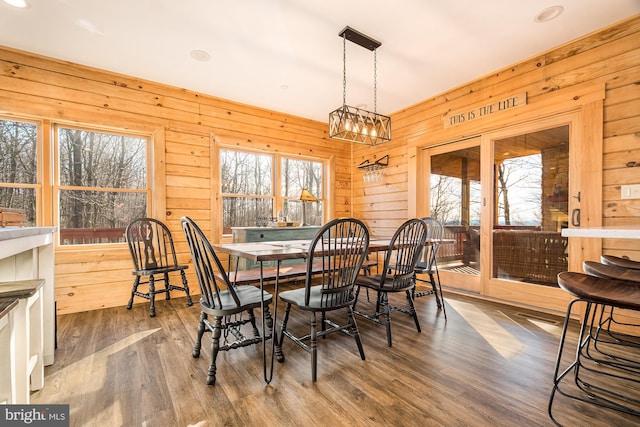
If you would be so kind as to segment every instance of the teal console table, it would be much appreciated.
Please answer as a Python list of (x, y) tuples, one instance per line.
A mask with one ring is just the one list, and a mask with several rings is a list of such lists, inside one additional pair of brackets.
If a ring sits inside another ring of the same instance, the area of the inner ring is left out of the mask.
[[(321, 227), (319, 226), (300, 226), (298, 227), (232, 227), (232, 237), (234, 243), (279, 241), (290, 240), (311, 240)], [(240, 258), (238, 268), (240, 270), (259, 268), (259, 263), (242, 258)], [(282, 262), (283, 265), (300, 263), (305, 261), (297, 258), (297, 260), (287, 260)], [(263, 266), (268, 266), (269, 262), (265, 262)], [(275, 260), (272, 265), (275, 266)]]

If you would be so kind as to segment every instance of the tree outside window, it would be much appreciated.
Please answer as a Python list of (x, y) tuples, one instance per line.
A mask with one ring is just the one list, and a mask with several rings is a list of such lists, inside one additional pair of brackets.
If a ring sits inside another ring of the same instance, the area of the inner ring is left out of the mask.
[[(284, 215), (290, 218), (302, 219), (302, 210), (305, 209), (305, 220), (307, 225), (321, 225), (324, 219), (323, 210), (323, 164), (321, 162), (290, 158), (281, 158), (281, 194), (286, 201), (285, 203)], [(309, 190), (309, 192), (319, 200), (316, 202), (305, 202), (306, 207), (301, 203), (295, 201), (295, 197), (304, 189)]]
[(12, 225), (22, 225), (33, 226), (37, 225), (37, 204), (36, 191), (39, 186), (37, 157), (38, 127), (35, 123), (0, 119), (0, 205), (2, 222), (1, 226)]
[(124, 231), (127, 224), (137, 217), (147, 216), (149, 195), (147, 168), (148, 139), (138, 136), (99, 132), (88, 130), (56, 126), (58, 161), (57, 175), (58, 183), (58, 204), (60, 235), (60, 244), (88, 244), (124, 242)]
[[(312, 224), (323, 224), (323, 162), (286, 157), (275, 154), (267, 154), (223, 149), (220, 150), (223, 234), (231, 234), (231, 227), (264, 226), (280, 217), (287, 217), (292, 221), (300, 220), (302, 213), (301, 203), (292, 203), (295, 195), (305, 188), (318, 198), (318, 202), (307, 203), (306, 220)], [(279, 166), (280, 174), (275, 173), (275, 165)]]

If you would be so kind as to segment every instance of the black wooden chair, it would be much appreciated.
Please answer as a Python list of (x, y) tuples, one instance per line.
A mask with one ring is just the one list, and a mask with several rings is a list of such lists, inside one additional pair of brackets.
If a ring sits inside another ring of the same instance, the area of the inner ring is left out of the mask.
[[(271, 331), (273, 324), (269, 308), (272, 301), (272, 295), (252, 285), (246, 285), (236, 286), (232, 285), (222, 264), (206, 236), (195, 222), (187, 217), (181, 217), (181, 224), (184, 231), (201, 292), (200, 306), (201, 312), (197, 333), (197, 337), (192, 354), (195, 359), (200, 356), (202, 338), (205, 332), (212, 332), (211, 352), (212, 358), (207, 377), (207, 385), (214, 385), (216, 381), (216, 360), (219, 351), (226, 351), (264, 342), (257, 327), (254, 310), (262, 307), (267, 331)], [(240, 328), (248, 323), (252, 325), (252, 336), (248, 337), (243, 334)], [(264, 340), (271, 339), (267, 335)], [(224, 340), (221, 346), (221, 336)]]
[[(597, 338), (597, 331), (600, 327), (596, 313), (604, 306), (640, 311), (640, 283), (599, 277), (576, 272), (563, 272), (558, 275), (558, 285), (573, 297), (568, 305), (555, 365), (553, 384), (548, 406), (548, 413), (555, 425), (561, 425), (554, 415), (553, 404), (557, 394), (597, 406), (611, 409), (640, 417), (640, 400), (631, 397), (624, 391), (630, 388), (637, 389), (640, 385), (640, 363), (627, 356), (637, 354), (637, 349), (626, 346), (614, 348), (615, 344), (610, 347), (611, 352), (603, 353), (591, 350)], [(565, 349), (572, 310), (577, 311), (574, 305), (578, 303), (584, 304), (585, 309), (580, 331), (575, 341), (576, 349)], [(563, 356), (572, 354), (572, 359), (568, 366), (563, 361)]]
[[(415, 218), (406, 221), (396, 231), (391, 239), (385, 258), (384, 265), (380, 274), (370, 275), (360, 275), (356, 282), (356, 300), (354, 304), (354, 313), (377, 323), (385, 325), (387, 334), (388, 346), (392, 347), (390, 311), (399, 311), (413, 316), (417, 331), (421, 332), (419, 321), (414, 306), (413, 295), (415, 287), (415, 268), (424, 247), (427, 233), (427, 226), (423, 220)], [(356, 310), (357, 298), (362, 287), (375, 291), (378, 294), (375, 313), (366, 313)], [(388, 293), (397, 293), (405, 292), (408, 303), (408, 309), (389, 305)]]
[[(341, 331), (355, 339), (361, 359), (365, 361), (365, 356), (356, 322), (351, 308), (355, 300), (354, 284), (367, 253), (369, 242), (369, 233), (364, 223), (351, 217), (331, 220), (321, 228), (312, 241), (308, 251), (307, 264), (308, 268), (304, 287), (279, 293), (280, 298), (286, 305), (278, 348), (275, 353), (282, 355), (281, 348), (285, 336), (311, 354), (312, 382), (317, 380), (317, 337), (323, 337), (334, 332)], [(293, 334), (288, 328), (289, 315), (293, 306), (310, 314), (310, 334), (299, 337)], [(346, 310), (347, 324), (340, 325), (334, 321), (327, 318), (327, 311)], [(311, 266), (317, 262), (321, 262), (323, 266), (321, 273), (313, 274)], [(321, 332), (317, 330), (317, 313), (321, 313)]]
[[(126, 308), (131, 309), (133, 304), (134, 296), (141, 297), (150, 300), (150, 316), (155, 317), (155, 295), (165, 292), (165, 298), (169, 300), (171, 291), (182, 291), (186, 293), (188, 306), (192, 306), (192, 301), (185, 272), (188, 266), (179, 264), (177, 258), (171, 233), (165, 224), (153, 218), (138, 218), (129, 223), (125, 232), (126, 238), (134, 266), (132, 273), (135, 277), (129, 302)], [(183, 286), (173, 285), (170, 281), (170, 273), (179, 272)], [(148, 285), (147, 293), (138, 290), (139, 285)], [(158, 289), (156, 282), (164, 282), (164, 289)]]
[[(419, 283), (428, 283), (431, 288), (420, 292), (414, 287), (414, 299), (420, 297), (431, 295), (435, 296), (437, 307), (442, 309), (446, 321), (446, 309), (444, 306), (444, 300), (437, 263), (437, 255), (440, 244), (436, 241), (442, 240), (444, 233), (444, 227), (436, 218), (427, 217), (423, 219), (427, 226), (427, 242), (418, 261), (414, 270), (416, 285)], [(429, 275), (429, 280), (425, 280), (418, 275)], [(433, 244), (429, 241), (435, 241)]]

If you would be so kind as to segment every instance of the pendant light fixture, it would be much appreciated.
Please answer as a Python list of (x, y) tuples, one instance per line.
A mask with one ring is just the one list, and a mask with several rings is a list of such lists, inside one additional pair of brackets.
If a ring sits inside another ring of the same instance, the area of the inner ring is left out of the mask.
[[(334, 139), (374, 146), (387, 141), (391, 140), (391, 118), (377, 113), (377, 62), (376, 51), (381, 43), (347, 26), (338, 35), (343, 38), (343, 105), (329, 114), (329, 136)], [(350, 106), (346, 104), (346, 40), (357, 44), (373, 52), (374, 56), (374, 112)]]

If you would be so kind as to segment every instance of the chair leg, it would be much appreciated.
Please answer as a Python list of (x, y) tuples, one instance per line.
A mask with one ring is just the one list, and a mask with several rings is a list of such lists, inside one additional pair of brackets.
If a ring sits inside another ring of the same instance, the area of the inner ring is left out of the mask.
[(418, 332), (421, 332), (421, 328), (419, 322), (419, 321), (412, 296), (411, 291), (406, 291), (407, 298), (410, 308), (410, 314), (411, 314), (413, 318)]
[(156, 313), (155, 312), (155, 285), (154, 276), (150, 274), (149, 279), (149, 288), (150, 310), (150, 317), (155, 317)]
[(200, 320), (198, 325), (196, 342), (193, 349), (192, 354), (193, 358), (197, 358), (200, 356), (201, 346), (201, 341), (203, 336), (206, 329), (205, 325), (205, 321), (207, 318), (207, 313), (201, 312)]
[(208, 385), (215, 385), (216, 379), (216, 360), (220, 345), (220, 341), (222, 325), (222, 317), (216, 315), (213, 327), (212, 336), (211, 350), (212, 356), (212, 360), (208, 371), (207, 382)]
[[(280, 339), (276, 342), (276, 355), (278, 352), (282, 353), (282, 347), (287, 326), (289, 316), (291, 308), (291, 304), (288, 303), (286, 306), (284, 316), (281, 325)], [(265, 317), (266, 315), (266, 310), (265, 312)], [(274, 331), (274, 336), (275, 334), (275, 329)]]
[(180, 270), (181, 277), (182, 283), (186, 293), (187, 299), (187, 304), (188, 306), (192, 306), (193, 304), (187, 280), (185, 271), (184, 270)]
[[(326, 312), (322, 312), (321, 317), (321, 329), (323, 333), (326, 329)], [(322, 335), (323, 339), (326, 339), (326, 335)]]
[(316, 382), (317, 376), (317, 336), (316, 313), (311, 311), (310, 327), (311, 325), (310, 342), (311, 361), (312, 377), (312, 382)]
[[(355, 312), (356, 304), (357, 304), (360, 291), (360, 286), (357, 286), (356, 284), (355, 289), (354, 298), (354, 302), (352, 306), (352, 307)], [(368, 298), (368, 294), (367, 292), (367, 296)]]
[(284, 363), (285, 359), (281, 346), (278, 335), (277, 335), (272, 316), (268, 305), (264, 306), (265, 320), (266, 331), (271, 331), (271, 338), (274, 342), (273, 345), (275, 350), (275, 354), (276, 360), (280, 363)]
[(166, 290), (165, 295), (166, 293), (165, 298), (166, 300), (170, 300), (170, 288), (169, 275), (166, 271), (164, 274), (165, 291)]
[[(260, 335), (259, 331), (257, 327), (255, 316), (253, 310), (247, 310), (247, 311), (249, 318), (249, 320), (252, 326), (253, 332), (254, 337), (259, 337)], [(258, 344), (257, 342), (256, 345)]]
[(352, 306), (347, 307), (348, 312), (348, 316), (349, 328), (351, 335), (355, 338), (362, 361), (365, 360), (365, 356), (360, 336), (359, 331), (353, 311)]
[(138, 286), (140, 281), (140, 276), (136, 276), (132, 287), (131, 296), (129, 301), (127, 305), (127, 309), (131, 309), (132, 308), (134, 296), (137, 291)]
[(439, 271), (436, 266), (436, 274), (440, 297), (440, 301), (442, 305), (443, 315), (444, 313), (445, 322), (447, 319), (446, 308), (443, 294), (442, 290), (441, 279), (440, 281)]
[[(385, 292), (378, 294), (378, 300), (382, 299), (381, 303), (387, 335), (388, 346), (392, 348), (391, 328), (390, 309), (388, 299), (388, 294)], [(378, 310), (375, 311), (378, 312)]]
[(432, 271), (430, 274), (429, 272), (430, 283), (432, 287), (433, 294), (435, 295), (436, 302), (438, 308), (442, 308), (442, 306), (439, 295), (438, 296), (438, 291), (435, 279), (434, 273)]

